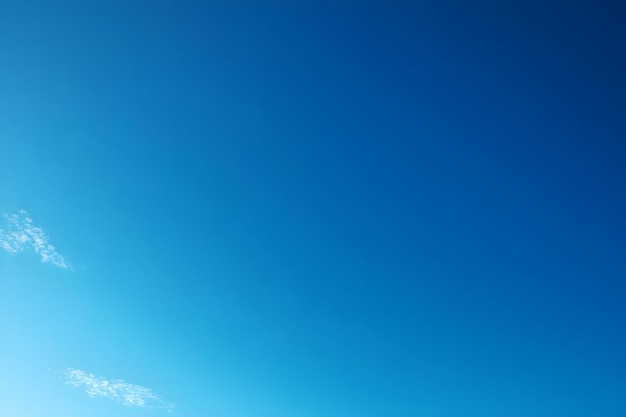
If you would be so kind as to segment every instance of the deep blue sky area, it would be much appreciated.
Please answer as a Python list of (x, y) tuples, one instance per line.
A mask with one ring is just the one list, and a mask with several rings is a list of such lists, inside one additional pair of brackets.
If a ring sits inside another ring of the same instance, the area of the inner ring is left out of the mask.
[(0, 0), (0, 250), (0, 415), (7, 417), (155, 416), (204, 417), (568, 417), (626, 415), (626, 49), (626, 3), (618, 1), (164, 1), (62, 1)]

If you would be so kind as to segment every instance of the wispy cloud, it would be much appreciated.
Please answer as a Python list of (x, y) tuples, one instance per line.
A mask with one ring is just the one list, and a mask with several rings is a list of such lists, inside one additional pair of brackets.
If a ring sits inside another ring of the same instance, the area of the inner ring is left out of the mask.
[(65, 383), (75, 388), (81, 389), (91, 397), (105, 397), (118, 402), (126, 406), (157, 409), (161, 409), (171, 414), (174, 414), (175, 407), (174, 403), (168, 402), (148, 388), (127, 382), (121, 379), (116, 379), (110, 380), (103, 377), (97, 377), (90, 373), (78, 369), (68, 368), (60, 373)]
[(6, 213), (2, 214), (7, 228), (0, 228), (0, 247), (9, 253), (14, 254), (26, 251), (33, 251), (41, 257), (41, 261), (45, 263), (49, 263), (63, 269), (72, 269), (71, 265), (67, 262), (63, 256), (56, 251), (55, 247), (49, 244), (47, 234), (40, 228), (35, 226), (29, 214), (24, 210), (20, 210), (19, 212), (10, 214)]

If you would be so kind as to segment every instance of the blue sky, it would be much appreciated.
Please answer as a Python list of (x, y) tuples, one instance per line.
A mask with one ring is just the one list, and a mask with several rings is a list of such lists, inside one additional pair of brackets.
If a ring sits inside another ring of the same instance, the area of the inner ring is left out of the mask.
[(0, 1), (0, 415), (8, 417), (151, 416), (288, 417), (626, 416), (626, 313), (623, 306), (626, 272), (626, 196), (624, 6), (586, 2), (490, 2), (176, 1)]

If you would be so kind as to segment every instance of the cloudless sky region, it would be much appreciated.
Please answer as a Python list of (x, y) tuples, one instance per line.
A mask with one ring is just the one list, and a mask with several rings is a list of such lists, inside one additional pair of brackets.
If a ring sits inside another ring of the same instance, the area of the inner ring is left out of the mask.
[(626, 416), (626, 4), (622, 1), (234, 1), (114, 0), (64, 1), (0, 0), (0, 417), (493, 417)]

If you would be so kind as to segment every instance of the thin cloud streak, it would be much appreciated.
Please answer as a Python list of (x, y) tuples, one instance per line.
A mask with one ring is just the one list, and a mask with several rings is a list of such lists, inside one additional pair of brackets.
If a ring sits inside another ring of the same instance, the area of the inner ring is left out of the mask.
[(71, 270), (72, 266), (67, 262), (63, 256), (56, 251), (55, 247), (48, 242), (48, 237), (42, 229), (34, 225), (32, 219), (25, 210), (21, 210), (17, 213), (9, 214), (4, 212), (3, 216), (6, 224), (6, 229), (0, 228), (0, 247), (10, 254), (15, 254), (27, 251), (32, 251), (39, 255), (43, 263), (49, 263), (65, 270)]
[(64, 382), (74, 388), (81, 389), (91, 397), (104, 397), (118, 402), (129, 407), (135, 407), (157, 409), (162, 409), (171, 414), (174, 414), (175, 405), (162, 399), (161, 397), (148, 388), (127, 382), (121, 379), (109, 380), (78, 369), (69, 368), (61, 372)]

